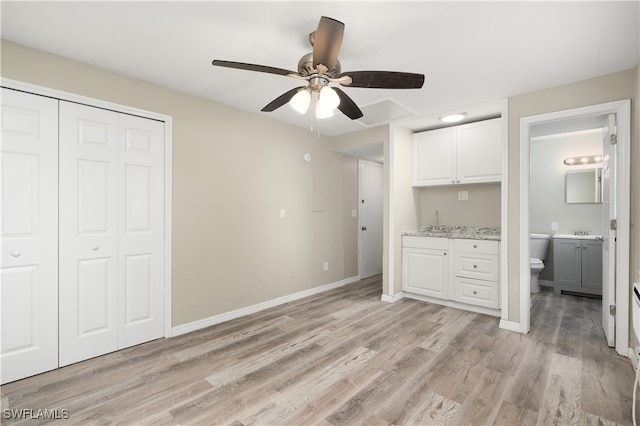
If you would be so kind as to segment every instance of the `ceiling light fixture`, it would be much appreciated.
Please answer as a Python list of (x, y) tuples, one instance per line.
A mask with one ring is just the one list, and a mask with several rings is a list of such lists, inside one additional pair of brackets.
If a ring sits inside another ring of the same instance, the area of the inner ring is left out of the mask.
[(289, 102), (292, 108), (301, 114), (305, 114), (309, 107), (311, 100), (311, 92), (307, 89), (302, 89), (297, 92), (292, 98)]
[(568, 166), (585, 165), (602, 163), (603, 157), (600, 155), (593, 155), (591, 156), (571, 157), (564, 160), (563, 163)]
[(299, 90), (291, 99), (289, 103), (293, 109), (302, 114), (305, 114), (309, 108), (312, 100), (312, 92), (318, 92), (318, 97), (316, 103), (316, 118), (320, 119), (332, 117), (336, 108), (340, 105), (340, 99), (336, 91), (328, 86), (324, 85), (318, 90), (314, 90), (314, 88), (310, 88)]
[(462, 120), (466, 117), (466, 113), (459, 113), (457, 114), (453, 114), (445, 116), (440, 118), (440, 121), (447, 123), (453, 123), (458, 122)]

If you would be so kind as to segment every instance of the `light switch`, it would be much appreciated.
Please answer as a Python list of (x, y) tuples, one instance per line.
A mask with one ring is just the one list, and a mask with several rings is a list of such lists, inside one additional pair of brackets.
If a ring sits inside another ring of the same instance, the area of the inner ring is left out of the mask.
[(280, 213), (279, 215), (281, 219), (284, 219), (286, 216), (286, 212), (284, 208), (282, 208), (281, 210), (280, 208)]
[(551, 230), (553, 231), (557, 231), (558, 229), (558, 222), (551, 222)]
[(352, 216), (354, 218), (358, 217), (357, 216), (357, 209), (352, 209), (351, 217)]
[(468, 200), (468, 191), (458, 191), (458, 200)]

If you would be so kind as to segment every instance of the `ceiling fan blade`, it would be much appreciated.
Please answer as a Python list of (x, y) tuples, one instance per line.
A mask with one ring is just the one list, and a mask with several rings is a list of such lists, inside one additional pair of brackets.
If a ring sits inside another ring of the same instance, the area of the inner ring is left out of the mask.
[(374, 88), (393, 89), (414, 89), (421, 88), (424, 83), (424, 75), (411, 73), (386, 71), (356, 71), (344, 73), (340, 76), (349, 76), (352, 80), (351, 84), (342, 84), (350, 87)]
[(353, 120), (363, 117), (363, 113), (351, 98), (344, 92), (338, 88), (334, 87), (333, 88), (338, 95), (340, 99), (340, 103), (337, 108), (348, 117)]
[(334, 69), (336, 65), (341, 47), (344, 31), (344, 24), (332, 18), (322, 16), (316, 31), (313, 49), (313, 63), (314, 69), (319, 64), (325, 65), (330, 70)]
[(246, 70), (267, 73), (286, 76), (290, 74), (298, 75), (296, 72), (284, 69), (267, 66), (252, 64), (237, 62), (221, 60), (213, 60), (212, 63), (213, 66), (218, 66)]
[(277, 98), (261, 109), (262, 112), (271, 112), (279, 108), (285, 104), (300, 90), (306, 88), (305, 86), (301, 86), (290, 90), (281, 95)]

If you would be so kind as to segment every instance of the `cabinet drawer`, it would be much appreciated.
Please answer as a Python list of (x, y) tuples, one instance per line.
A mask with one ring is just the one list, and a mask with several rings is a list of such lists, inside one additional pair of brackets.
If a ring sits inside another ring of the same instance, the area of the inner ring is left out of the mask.
[(485, 240), (459, 239), (455, 239), (455, 251), (458, 252), (478, 253), (487, 254), (499, 254), (499, 241)]
[(463, 303), (471, 304), (495, 309), (499, 309), (499, 298), (498, 283), (494, 281), (485, 281), (467, 278), (456, 277), (454, 281), (454, 292), (453, 296), (454, 300)]
[(498, 281), (498, 256), (494, 255), (459, 252), (456, 252), (455, 257), (455, 276), (464, 277), (492, 281)]
[(447, 238), (423, 237), (419, 236), (403, 236), (403, 247), (422, 248), (426, 249), (443, 250), (449, 250), (449, 239)]

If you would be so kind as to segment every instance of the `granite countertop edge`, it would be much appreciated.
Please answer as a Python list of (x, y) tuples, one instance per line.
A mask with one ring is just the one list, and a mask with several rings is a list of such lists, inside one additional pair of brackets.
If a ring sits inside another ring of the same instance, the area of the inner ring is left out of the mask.
[(432, 226), (427, 226), (422, 231), (418, 230), (415, 231), (403, 232), (402, 236), (430, 237), (437, 238), (460, 239), (488, 240), (493, 241), (501, 241), (500, 228), (498, 227), (479, 227), (457, 226), (443, 226), (438, 229)]

